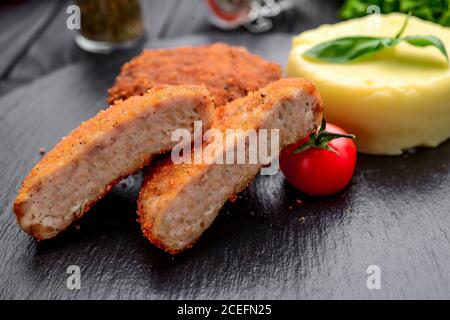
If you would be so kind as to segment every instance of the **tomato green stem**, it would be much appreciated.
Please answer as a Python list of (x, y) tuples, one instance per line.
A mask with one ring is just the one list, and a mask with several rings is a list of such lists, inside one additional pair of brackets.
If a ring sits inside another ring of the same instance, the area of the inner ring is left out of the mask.
[(326, 131), (326, 122), (323, 118), (321, 126), (318, 131), (316, 130), (312, 132), (307, 142), (297, 148), (293, 153), (298, 154), (311, 148), (319, 148), (328, 150), (337, 154), (340, 154), (328, 144), (329, 142), (335, 139), (340, 138), (344, 138), (355, 139), (355, 135), (351, 134), (347, 134), (335, 133)]

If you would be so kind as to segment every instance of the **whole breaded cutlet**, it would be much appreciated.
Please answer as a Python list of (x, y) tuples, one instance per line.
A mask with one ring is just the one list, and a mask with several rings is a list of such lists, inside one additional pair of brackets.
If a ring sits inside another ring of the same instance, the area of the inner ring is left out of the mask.
[[(252, 164), (221, 164), (214, 163), (190, 164), (175, 164), (168, 158), (149, 169), (140, 193), (138, 203), (138, 215), (144, 235), (155, 245), (173, 255), (190, 247), (212, 223), (227, 200), (243, 190), (254, 178), (262, 167), (262, 163)], [(279, 129), (280, 145), (281, 149), (306, 137), (315, 127), (319, 126), (322, 118), (322, 101), (318, 92), (312, 83), (303, 79), (283, 79), (271, 84), (260, 90), (218, 108), (211, 128), (217, 129), (223, 132), (228, 129), (253, 129), (257, 131), (261, 129)], [(219, 152), (219, 156), (225, 157), (231, 146), (223, 145)], [(246, 152), (248, 158), (248, 145)]]
[(221, 105), (244, 96), (265, 86), (270, 83), (280, 79), (281, 75), (281, 69), (279, 65), (267, 61), (258, 56), (251, 54), (243, 47), (235, 47), (220, 43), (191, 47), (164, 49), (148, 49), (124, 65), (113, 86), (109, 91), (108, 101), (111, 105), (114, 101), (145, 93), (148, 89), (161, 84), (175, 85), (190, 84), (205, 85), (211, 93), (217, 106)]
[(80, 125), (60, 142), (34, 167), (24, 181), (14, 204), (14, 209), (18, 222), (23, 229), (39, 240), (53, 237), (66, 228), (75, 220), (79, 218), (118, 181), (147, 165), (155, 155), (171, 150), (176, 143), (170, 140), (172, 132), (178, 128), (187, 128), (192, 130), (194, 121), (201, 120), (206, 128), (210, 125), (214, 112), (214, 106), (210, 95), (205, 86), (184, 85), (171, 87), (155, 88), (142, 96), (133, 97), (119, 102)]

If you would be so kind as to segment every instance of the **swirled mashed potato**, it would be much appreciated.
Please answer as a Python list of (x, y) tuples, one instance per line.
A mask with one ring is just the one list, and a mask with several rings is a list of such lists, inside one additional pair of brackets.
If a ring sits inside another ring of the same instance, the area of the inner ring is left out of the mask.
[[(304, 52), (316, 44), (339, 37), (356, 35), (393, 36), (398, 32), (406, 18), (404, 14), (381, 15), (377, 21), (375, 17), (367, 17), (320, 27), (303, 33), (293, 39), (293, 45), (288, 59), (287, 74), (291, 77), (304, 77), (315, 82), (324, 100), (325, 116), (328, 121), (336, 124), (357, 135), (358, 150), (365, 153), (393, 155), (401, 154), (405, 149), (420, 146), (435, 147), (450, 137), (450, 69), (444, 56), (435, 47), (419, 48), (403, 43), (396, 47), (352, 63), (342, 64), (335, 64), (310, 60), (301, 56)], [(412, 16), (404, 35), (433, 35), (439, 37), (450, 51), (450, 29)]]

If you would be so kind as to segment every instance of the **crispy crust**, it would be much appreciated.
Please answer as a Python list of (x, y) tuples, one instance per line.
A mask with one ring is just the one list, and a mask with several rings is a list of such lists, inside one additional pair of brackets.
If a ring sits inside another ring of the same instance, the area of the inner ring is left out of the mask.
[[(63, 170), (76, 161), (79, 154), (89, 155), (91, 145), (98, 146), (93, 143), (98, 136), (111, 131), (125, 124), (130, 123), (149, 108), (158, 109), (177, 99), (190, 99), (198, 102), (198, 112), (207, 127), (214, 112), (213, 100), (205, 86), (185, 85), (183, 86), (159, 86), (152, 89), (143, 96), (133, 97), (123, 101), (118, 101), (111, 107), (83, 123), (62, 140), (35, 165), (23, 182), (13, 206), (18, 222), (27, 232), (39, 240), (49, 238), (43, 235), (48, 231), (43, 225), (36, 224), (27, 228), (23, 227), (23, 220), (27, 215), (26, 207), (32, 200), (33, 195), (39, 192), (43, 184), (54, 174)], [(149, 154), (139, 160), (140, 164), (122, 175), (118, 176), (111, 180), (97, 196), (90, 199), (81, 209), (74, 220), (79, 218), (86, 212), (118, 182), (127, 176), (146, 166), (157, 153)], [(168, 150), (159, 150), (160, 153)]]
[[(153, 229), (154, 219), (148, 219), (146, 213), (144, 206), (144, 201), (147, 197), (158, 196), (163, 196), (167, 197), (171, 194), (174, 195), (180, 191), (184, 183), (190, 178), (197, 175), (201, 171), (204, 166), (203, 164), (193, 165), (184, 165), (186, 164), (173, 165), (172, 161), (170, 157), (166, 157), (146, 168), (144, 178), (137, 203), (137, 208), (138, 220), (141, 226), (142, 231), (145, 237), (154, 245), (160, 249), (165, 251), (170, 254), (175, 255), (183, 251), (168, 247), (153, 234)], [(188, 245), (187, 249), (192, 248), (195, 242), (195, 241)]]
[(240, 129), (251, 129), (254, 125), (254, 121), (258, 116), (251, 111), (256, 110), (260, 110), (260, 112), (264, 112), (268, 111), (277, 103), (281, 100), (291, 98), (291, 90), (300, 88), (309, 95), (313, 97), (318, 102), (315, 108), (316, 113), (321, 115), (323, 111), (323, 101), (315, 85), (310, 81), (303, 78), (284, 78), (284, 79), (274, 82), (259, 90), (251, 93), (245, 97), (246, 101), (245, 105), (241, 106), (243, 100), (239, 99), (231, 102), (216, 109), (216, 115), (211, 127), (223, 130), (234, 127), (237, 119), (242, 112), (247, 112), (253, 115), (241, 124)]
[(147, 50), (124, 65), (113, 86), (109, 90), (108, 102), (112, 103), (119, 99), (124, 99), (134, 95), (141, 95), (151, 88), (160, 84), (178, 85), (183, 84), (204, 84), (210, 91), (217, 106), (221, 105), (244, 96), (249, 92), (254, 91), (281, 78), (281, 69), (279, 65), (268, 62), (260, 57), (250, 54), (244, 47), (233, 47), (220, 42), (210, 45), (170, 49), (157, 49)]
[[(184, 249), (179, 249), (168, 246), (153, 232), (156, 216), (161, 212), (149, 212), (145, 205), (146, 199), (157, 198), (159, 202), (170, 203), (185, 186), (190, 183), (201, 183), (198, 179), (206, 165), (202, 164), (173, 164), (169, 157), (154, 164), (147, 169), (144, 181), (139, 195), (137, 212), (144, 236), (148, 238), (150, 242), (159, 248), (171, 254), (177, 254), (192, 247), (196, 240), (190, 243)], [(239, 99), (216, 109), (216, 116), (211, 127), (222, 131), (228, 128), (236, 129), (238, 123), (240, 129), (256, 128), (258, 122), (256, 114), (241, 122), (239, 115), (243, 113), (251, 113), (253, 109), (260, 113), (267, 113), (277, 103), (292, 96), (292, 91), (285, 88), (300, 88), (312, 97), (316, 102), (312, 109), (314, 125), (319, 125), (322, 117), (323, 109), (322, 98), (314, 85), (306, 79), (282, 79), (256, 92), (251, 93), (245, 98)], [(244, 187), (249, 185), (256, 176), (252, 176), (243, 183)], [(229, 199), (233, 199), (243, 189), (239, 187), (237, 192), (231, 195)], [(160, 210), (165, 209), (164, 204), (162, 204)]]

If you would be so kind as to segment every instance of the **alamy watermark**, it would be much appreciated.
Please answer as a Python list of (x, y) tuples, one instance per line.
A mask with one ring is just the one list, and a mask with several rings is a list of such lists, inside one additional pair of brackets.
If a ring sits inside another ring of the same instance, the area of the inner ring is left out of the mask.
[(380, 290), (381, 288), (381, 270), (379, 266), (377, 265), (369, 265), (366, 270), (366, 274), (369, 274), (368, 279), (367, 277), (366, 285), (369, 290)]
[(81, 289), (81, 271), (79, 266), (75, 265), (70, 265), (67, 269), (66, 273), (69, 274), (66, 281), (66, 285), (69, 290), (77, 290)]
[(367, 23), (369, 28), (376, 29), (378, 30), (381, 29), (381, 8), (377, 5), (369, 5), (367, 8), (366, 12), (369, 16)]
[(79, 6), (77, 5), (69, 5), (66, 10), (66, 13), (68, 16), (66, 20), (66, 25), (67, 29), (72, 30), (80, 30), (81, 28), (81, 11)]
[(279, 136), (279, 129), (261, 129), (257, 130), (251, 129), (246, 130), (238, 129), (227, 129), (224, 131), (213, 128), (206, 130), (202, 136), (203, 128), (201, 121), (195, 121), (193, 131), (185, 128), (176, 129), (172, 134), (171, 138), (173, 142), (178, 142), (171, 151), (171, 159), (174, 164), (221, 164), (226, 165), (237, 164), (241, 165), (248, 164), (259, 164), (266, 167), (261, 168), (261, 175), (275, 175), (278, 171), (279, 163), (278, 158), (280, 149)]

